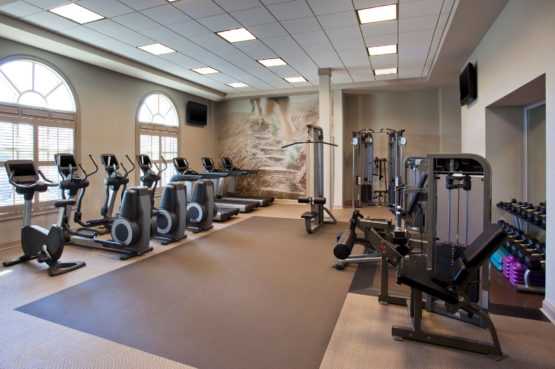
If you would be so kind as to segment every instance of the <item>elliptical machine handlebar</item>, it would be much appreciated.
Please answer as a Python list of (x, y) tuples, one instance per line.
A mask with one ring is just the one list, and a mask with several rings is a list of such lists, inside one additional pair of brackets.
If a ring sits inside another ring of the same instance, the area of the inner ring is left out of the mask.
[(87, 180), (90, 177), (98, 172), (99, 168), (96, 162), (91, 154), (88, 154), (89, 158), (93, 164), (94, 165), (94, 169), (90, 172), (87, 172), (81, 164), (80, 162), (78, 165), (84, 176), (83, 181)]
[(131, 166), (131, 168), (132, 169), (128, 170), (123, 163), (124, 162), (120, 163), (120, 165), (124, 171), (123, 177), (126, 178), (128, 178), (130, 173), (131, 173), (136, 170), (136, 166), (133, 162), (129, 156), (130, 155), (125, 154), (126, 159), (127, 159)]

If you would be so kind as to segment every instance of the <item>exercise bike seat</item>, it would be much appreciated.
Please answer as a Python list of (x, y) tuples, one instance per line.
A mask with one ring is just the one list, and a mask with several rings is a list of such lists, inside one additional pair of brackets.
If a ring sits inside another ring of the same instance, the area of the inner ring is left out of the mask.
[(53, 203), (55, 208), (60, 208), (68, 206), (73, 206), (77, 203), (76, 202), (75, 200), (59, 200)]

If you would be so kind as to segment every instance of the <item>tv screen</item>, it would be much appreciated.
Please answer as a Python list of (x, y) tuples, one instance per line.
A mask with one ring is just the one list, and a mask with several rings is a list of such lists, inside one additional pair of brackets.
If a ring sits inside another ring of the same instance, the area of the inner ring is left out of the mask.
[(474, 101), (477, 97), (477, 74), (476, 67), (472, 63), (468, 63), (464, 70), (460, 75), (459, 79), (460, 95), (460, 101), (461, 105), (465, 105), (469, 104)]
[(187, 118), (187, 122), (189, 125), (200, 126), (207, 126), (208, 111), (208, 107), (206, 104), (196, 103), (198, 102), (189, 101), (186, 106)]

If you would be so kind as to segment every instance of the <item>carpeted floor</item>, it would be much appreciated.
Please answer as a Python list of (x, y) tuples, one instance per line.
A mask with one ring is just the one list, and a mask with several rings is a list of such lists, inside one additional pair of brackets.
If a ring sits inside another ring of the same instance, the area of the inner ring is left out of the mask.
[(319, 367), (343, 304), (353, 277), (352, 271), (337, 272), (333, 268), (332, 246), (336, 236), (346, 225), (325, 226), (313, 235), (306, 235), (301, 220), (255, 217), (200, 239), (93, 279), (22, 307), (18, 310), (62, 325), (202, 369), (315, 369)]

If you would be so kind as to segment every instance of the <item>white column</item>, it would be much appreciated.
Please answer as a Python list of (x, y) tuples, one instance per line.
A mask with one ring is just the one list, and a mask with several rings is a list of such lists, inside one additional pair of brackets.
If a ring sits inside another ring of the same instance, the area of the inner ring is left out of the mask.
[[(333, 105), (331, 89), (331, 69), (328, 68), (324, 69), (319, 69), (318, 73), (319, 75), (319, 126), (322, 127), (324, 134), (324, 141), (330, 141), (331, 139), (333, 127)], [(333, 162), (333, 148), (328, 145), (325, 145), (324, 150), (324, 195), (328, 201), (328, 204), (332, 204), (333, 200), (334, 187), (333, 180), (334, 175), (333, 172), (334, 168), (332, 164)]]

